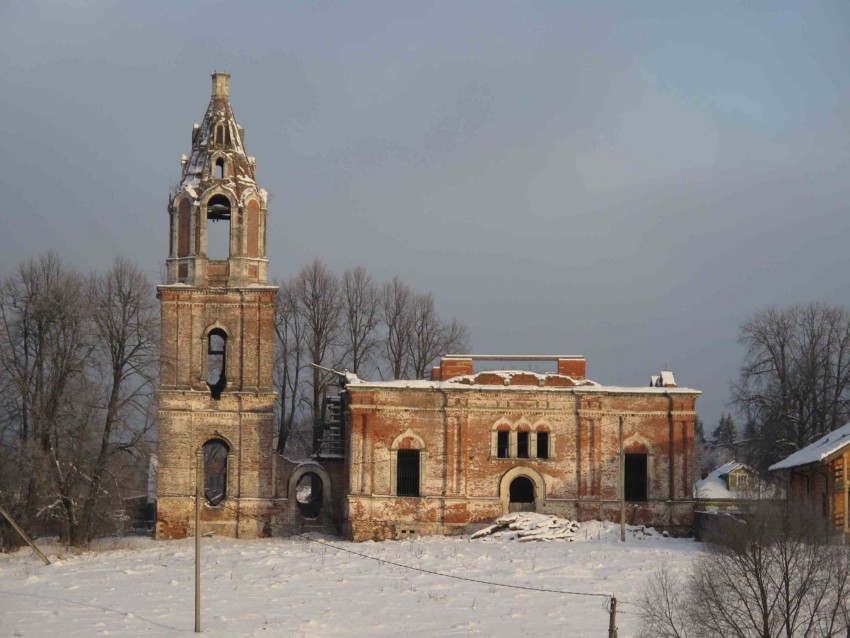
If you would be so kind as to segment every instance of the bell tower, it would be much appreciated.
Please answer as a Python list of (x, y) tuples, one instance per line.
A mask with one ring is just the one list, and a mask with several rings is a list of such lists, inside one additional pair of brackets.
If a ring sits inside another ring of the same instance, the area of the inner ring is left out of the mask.
[(212, 94), (202, 123), (193, 125), (191, 155), (181, 158), (181, 181), (169, 196), (170, 239), (165, 283), (157, 288), (161, 306), (161, 372), (159, 402), (158, 489), (157, 538), (178, 538), (193, 534), (195, 478), (201, 473), (203, 483), (202, 530), (233, 537), (253, 537), (265, 534), (265, 523), (270, 521), (273, 495), (273, 412), (276, 395), (273, 386), (274, 304), (277, 288), (267, 283), (268, 262), (266, 252), (267, 192), (256, 184), (256, 160), (245, 153), (243, 128), (235, 121), (229, 98), (229, 73), (212, 73)]

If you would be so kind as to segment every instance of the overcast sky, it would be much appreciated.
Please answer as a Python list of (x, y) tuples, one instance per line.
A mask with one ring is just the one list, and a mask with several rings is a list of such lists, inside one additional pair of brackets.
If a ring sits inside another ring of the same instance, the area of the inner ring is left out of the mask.
[(848, 162), (850, 155), (850, 2), (833, 2), (303, 2), (50, 2), (0, 2), (0, 274), (8, 274), (20, 261), (51, 249), (82, 270), (105, 269), (116, 255), (127, 255), (156, 277), (167, 252), (167, 196), (180, 174), (180, 155), (189, 152), (191, 128), (205, 113), (213, 69), (231, 72), (231, 100), (250, 154), (257, 157), (258, 181), (270, 192), (268, 246), (272, 273), (288, 277), (317, 254), (337, 271), (362, 263), (381, 281), (398, 274), (417, 289), (435, 291), (441, 312), (467, 322), (476, 353), (586, 354), (589, 377), (606, 384), (643, 385), (662, 368), (673, 370), (679, 383), (705, 392), (697, 405), (710, 431), (726, 405), (743, 353), (736, 340), (740, 323), (759, 308), (814, 300), (850, 305), (850, 234)]

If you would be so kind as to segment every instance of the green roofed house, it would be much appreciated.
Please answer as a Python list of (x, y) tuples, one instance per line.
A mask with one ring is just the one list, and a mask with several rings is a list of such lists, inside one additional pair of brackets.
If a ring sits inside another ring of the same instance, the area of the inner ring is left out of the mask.
[(718, 510), (739, 509), (744, 501), (751, 501), (776, 498), (778, 493), (774, 486), (762, 480), (754, 469), (743, 463), (731, 461), (716, 468), (704, 478), (694, 484), (694, 495), (698, 502), (698, 510)]

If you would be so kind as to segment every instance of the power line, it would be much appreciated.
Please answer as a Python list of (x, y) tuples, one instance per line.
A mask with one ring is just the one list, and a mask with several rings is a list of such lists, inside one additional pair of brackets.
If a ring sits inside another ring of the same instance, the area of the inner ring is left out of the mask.
[[(375, 556), (344, 547), (319, 539), (313, 538), (302, 533), (294, 532), (295, 526), (289, 526), (273, 523), (269, 527), (288, 533), (292, 537), (334, 549), (338, 551), (374, 561), (380, 563), (425, 574), (446, 578), (490, 586), (543, 593), (555, 593), (555, 594), (602, 598), (606, 604), (612, 597), (608, 594), (593, 592), (584, 592), (519, 585), (484, 580), (465, 576), (461, 576), (414, 566)], [(239, 516), (265, 524), (267, 521), (238, 510), (232, 506), (223, 503), (219, 506), (235, 513)], [(194, 498), (194, 494), (166, 493), (161, 492), (157, 495), (179, 498)], [(147, 492), (147, 488), (143, 489), (130, 487), (130, 491)], [(393, 522), (391, 521), (376, 521), (380, 522)]]

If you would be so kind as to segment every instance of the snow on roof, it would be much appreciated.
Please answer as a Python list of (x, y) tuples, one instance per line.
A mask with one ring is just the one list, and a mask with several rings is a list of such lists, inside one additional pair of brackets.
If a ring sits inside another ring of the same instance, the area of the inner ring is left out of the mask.
[(731, 461), (720, 466), (707, 475), (705, 479), (698, 481), (694, 484), (694, 493), (697, 498), (708, 499), (727, 499), (736, 498), (735, 493), (728, 489), (728, 482), (723, 478), (736, 469), (747, 466), (742, 463)]
[(850, 445), (850, 422), (829, 433), (811, 444), (769, 467), (769, 471), (774, 471), (793, 468), (822, 462), (845, 446)]
[(445, 380), (449, 383), (454, 383), (466, 385), (476, 385), (476, 380), (479, 375), (489, 375), (498, 377), (504, 380), (506, 385), (510, 383), (514, 376), (527, 376), (534, 377), (539, 382), (545, 382), (547, 378), (554, 377), (568, 378), (573, 382), (575, 386), (592, 385), (600, 385), (595, 382), (587, 379), (576, 379), (567, 375), (563, 375), (552, 373), (540, 373), (522, 370), (504, 369), (506, 370), (486, 370), (475, 373), (471, 375), (461, 375)]
[[(692, 388), (638, 387), (604, 386), (596, 382), (585, 379), (574, 379), (575, 387), (560, 387), (532, 385), (498, 385), (473, 383), (476, 375), (454, 377), (445, 381), (413, 380), (370, 381), (361, 379), (351, 372), (346, 374), (346, 384), (389, 389), (459, 389), (501, 391), (527, 391), (531, 389), (541, 391), (611, 392), (620, 393), (661, 394), (701, 394), (701, 392)], [(540, 378), (548, 375), (524, 371), (503, 370), (499, 371), (486, 371), (482, 373), (499, 375), (508, 380), (515, 374), (532, 375)], [(548, 374), (552, 377), (565, 375)]]

